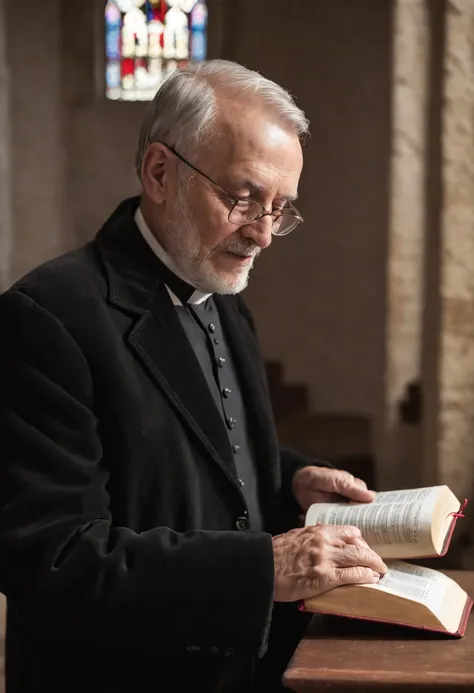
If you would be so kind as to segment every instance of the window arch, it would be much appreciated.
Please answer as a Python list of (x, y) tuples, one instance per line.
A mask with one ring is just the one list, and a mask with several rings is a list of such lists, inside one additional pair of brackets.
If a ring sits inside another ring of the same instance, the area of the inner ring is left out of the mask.
[(162, 82), (171, 72), (191, 61), (201, 61), (206, 58), (207, 38), (207, 18), (208, 12), (205, 0), (107, 0), (105, 7), (106, 96), (111, 99), (135, 101), (151, 100)]

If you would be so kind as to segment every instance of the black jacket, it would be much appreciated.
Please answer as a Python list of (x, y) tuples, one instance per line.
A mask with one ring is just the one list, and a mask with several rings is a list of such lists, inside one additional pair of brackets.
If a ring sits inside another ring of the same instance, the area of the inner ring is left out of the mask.
[(251, 316), (240, 297), (215, 297), (237, 366), (256, 451), (266, 533), (245, 532), (246, 507), (236, 476), (226, 430), (159, 273), (157, 260), (132, 221), (137, 199), (124, 201), (90, 244), (37, 268), (0, 297), (0, 588), (8, 599), (7, 658), (7, 693), (94, 691), (169, 691), (186, 686), (205, 691), (229, 690), (266, 651), (273, 608), (273, 559), (271, 534), (296, 523), (296, 507), (289, 496), (293, 471), (310, 461), (278, 446), (262, 360)]

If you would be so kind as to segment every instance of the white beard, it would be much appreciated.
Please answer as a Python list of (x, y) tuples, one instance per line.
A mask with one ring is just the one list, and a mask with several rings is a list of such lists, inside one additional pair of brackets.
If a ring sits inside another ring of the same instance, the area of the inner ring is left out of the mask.
[[(260, 253), (260, 249), (251, 241), (236, 237), (230, 237), (211, 250), (204, 246), (200, 238), (183, 190), (176, 201), (175, 213), (172, 220), (168, 221), (165, 228), (167, 239), (167, 249), (177, 267), (194, 287), (205, 293), (236, 294), (244, 290), (248, 284), (250, 270), (252, 269), (255, 257)], [(236, 269), (233, 277), (222, 276), (214, 269), (211, 258), (214, 252), (228, 251), (243, 255), (253, 255), (252, 261), (244, 266)]]

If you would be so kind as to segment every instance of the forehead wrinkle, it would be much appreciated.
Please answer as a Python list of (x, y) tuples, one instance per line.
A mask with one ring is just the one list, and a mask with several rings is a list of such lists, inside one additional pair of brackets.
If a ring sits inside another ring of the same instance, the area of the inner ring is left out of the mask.
[[(244, 179), (238, 180), (235, 184), (238, 189), (243, 188), (248, 189), (253, 194), (259, 194), (266, 195), (268, 192), (268, 188), (264, 185), (255, 182), (249, 179)], [(277, 194), (277, 197), (289, 201), (295, 201), (298, 197), (298, 191), (294, 194)]]
[[(289, 178), (291, 181), (291, 174), (283, 175), (281, 170), (273, 166), (268, 167), (259, 165), (255, 165), (255, 162), (251, 162), (253, 168), (256, 175), (256, 178), (251, 171), (235, 171), (235, 178), (232, 174), (228, 176), (228, 181), (239, 189), (246, 189), (255, 194), (268, 195), (272, 189), (276, 188), (275, 197), (287, 200), (295, 200), (298, 196), (298, 191), (293, 192), (293, 183), (287, 193), (280, 190), (285, 187), (285, 183)], [(263, 180), (267, 179), (269, 171), (271, 175), (267, 182), (261, 182), (255, 179), (263, 174)]]

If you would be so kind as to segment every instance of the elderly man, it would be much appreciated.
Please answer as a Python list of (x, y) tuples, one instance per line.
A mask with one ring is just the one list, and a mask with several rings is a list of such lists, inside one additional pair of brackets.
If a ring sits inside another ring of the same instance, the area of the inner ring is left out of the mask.
[(8, 598), (7, 693), (134, 693), (181, 690), (215, 692), (278, 690), (280, 678), (302, 626), (295, 602), (341, 584), (376, 581), (386, 568), (354, 528), (298, 527), (298, 517), (313, 501), (345, 498), (368, 502), (374, 497), (362, 481), (278, 446), (261, 356), (252, 318), (240, 295), (256, 257), (277, 237), (291, 233), (303, 220), (294, 206), (302, 167), (301, 139), (307, 132), (306, 118), (283, 88), (236, 64), (214, 60), (175, 72), (158, 91), (141, 130), (136, 165), (142, 188), (141, 198), (124, 200), (88, 246), (42, 265), (17, 283), (0, 298), (0, 587)]

